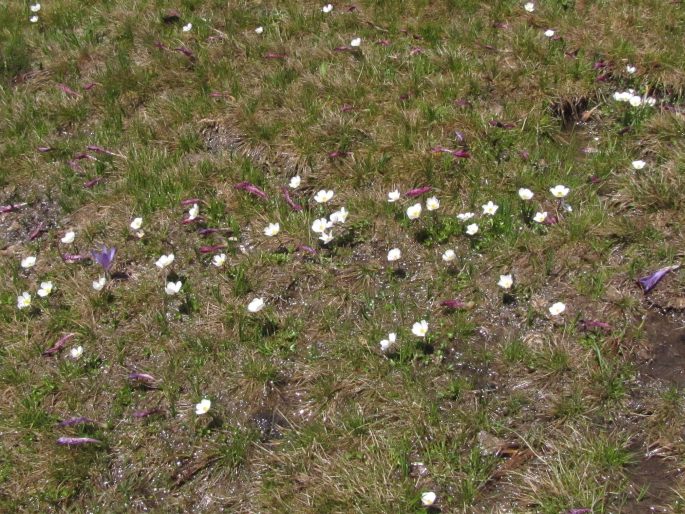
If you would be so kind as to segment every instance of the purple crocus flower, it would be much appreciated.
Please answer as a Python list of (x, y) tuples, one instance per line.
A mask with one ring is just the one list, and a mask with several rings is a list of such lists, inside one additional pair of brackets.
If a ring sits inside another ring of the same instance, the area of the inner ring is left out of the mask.
[(664, 267), (649, 275), (638, 280), (639, 285), (641, 286), (645, 294), (652, 290), (666, 274), (670, 271), (678, 269), (680, 265), (674, 265), (672, 266)]
[(109, 271), (113, 263), (114, 258), (116, 253), (116, 247), (109, 248), (103, 244), (101, 251), (92, 251), (91, 254), (93, 258), (97, 263), (101, 265), (105, 272)]
[(61, 437), (57, 439), (57, 444), (65, 446), (77, 446), (87, 444), (99, 444), (102, 442), (97, 439), (86, 437)]

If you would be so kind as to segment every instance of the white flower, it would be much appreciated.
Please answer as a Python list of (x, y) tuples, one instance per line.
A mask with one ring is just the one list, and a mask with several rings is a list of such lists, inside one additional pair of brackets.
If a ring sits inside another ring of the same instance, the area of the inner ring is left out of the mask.
[(479, 228), (477, 224), (474, 223), (469, 225), (466, 228), (466, 234), (470, 235), (471, 236), (475, 235), (479, 230)]
[(333, 223), (329, 221), (325, 218), (321, 218), (315, 220), (312, 225), (311, 229), (313, 232), (321, 234), (333, 226)]
[(505, 289), (509, 289), (512, 287), (513, 283), (513, 278), (511, 274), (507, 274), (509, 275), (500, 275), (500, 277), (497, 285), (502, 288)]
[(39, 19), (40, 18), (36, 15), (29, 17), (29, 21), (32, 23), (37, 23)]
[(215, 255), (212, 260), (212, 264), (216, 267), (222, 267), (224, 264), (226, 260), (226, 254), (222, 253), (222, 254)]
[(550, 193), (551, 191), (552, 195), (558, 198), (563, 198), (567, 196), (570, 191), (570, 189), (562, 185), (558, 185), (551, 188), (550, 189)]
[(412, 329), (412, 333), (418, 337), (425, 337), (428, 331), (428, 323), (424, 320), (419, 321), (421, 322), (417, 322), (413, 324)]
[(561, 302), (557, 302), (548, 308), (551, 315), (556, 316), (564, 312), (566, 307), (564, 303)]
[(485, 215), (495, 215), (498, 209), (498, 205), (494, 204), (491, 200), (486, 204), (482, 205), (483, 213)]
[(130, 228), (134, 230), (137, 230), (141, 229), (143, 222), (143, 218), (141, 217), (137, 217), (133, 219), (133, 220), (130, 224)]
[(192, 28), (192, 23), (188, 23), (182, 27), (182, 31), (185, 32), (189, 32)]
[(61, 242), (64, 244), (70, 244), (74, 242), (75, 236), (76, 235), (74, 231), (69, 231), (61, 238)]
[(555, 31), (551, 29), (549, 29), (544, 32), (544, 34), (545, 36), (550, 38), (554, 36), (555, 35)]
[(168, 255), (162, 255), (155, 263), (158, 268), (163, 269), (169, 265), (174, 261), (175, 257), (173, 253), (172, 253)]
[(269, 223), (269, 224), (263, 231), (266, 236), (271, 237), (275, 236), (276, 235), (280, 232), (280, 227), (279, 223)]
[(388, 203), (392, 203), (400, 199), (400, 192), (399, 190), (395, 190), (388, 193)]
[(333, 9), (333, 5), (331, 4), (326, 4), (321, 9), (323, 13), (330, 13)]
[(534, 3), (532, 2), (527, 2), (524, 6), (525, 11), (530, 12), (528, 13), (534, 12), (535, 8)]
[(21, 264), (20, 262), (22, 268), (27, 269), (28, 269), (34, 266), (36, 262), (36, 257), (34, 256), (29, 256), (22, 259)]
[(625, 92), (615, 92), (613, 95), (614, 100), (622, 102), (626, 102), (630, 100), (631, 99), (633, 95), (631, 92), (627, 91)]
[(461, 221), (463, 222), (468, 220), (474, 217), (476, 215), (475, 214), (471, 212), (467, 212), (465, 213), (461, 213), (457, 215), (457, 218)]
[(433, 505), (434, 505), (435, 502), (437, 498), (437, 494), (431, 491), (429, 492), (425, 492), (421, 494), (421, 501), (423, 506), (429, 507)]
[(262, 26), (258, 26), (260, 27), (255, 28), (254, 32), (259, 35), (263, 33), (264, 29)]
[(196, 219), (199, 214), (199, 208), (198, 204), (193, 204), (193, 206), (189, 209), (188, 214), (188, 220), (192, 220)]
[(385, 340), (380, 341), (380, 347), (382, 352), (386, 352), (391, 346), (393, 346), (396, 341), (396, 334), (394, 333), (389, 333), (388, 335), (388, 339), (383, 339)]
[(53, 285), (51, 281), (47, 281), (45, 282), (41, 282), (40, 288), (37, 291), (38, 296), (42, 297), (46, 297), (51, 294), (51, 293), (53, 289)]
[(626, 67), (626, 72), (629, 74), (634, 74), (636, 71), (636, 67), (630, 64), (629, 63)]
[(70, 357), (75, 360), (77, 360), (81, 357), (83, 353), (83, 349), (82, 346), (77, 346), (79, 347), (75, 347), (70, 350)]
[(656, 99), (652, 97), (646, 97), (643, 102), (650, 106), (654, 106), (656, 103)]
[(301, 179), (299, 175), (296, 175), (291, 178), (289, 182), (289, 186), (290, 188), (295, 189), (299, 187), (301, 183)]
[(398, 261), (401, 257), (401, 250), (398, 248), (393, 248), (388, 252), (387, 259), (390, 262)]
[(180, 291), (182, 287), (182, 282), (180, 281), (176, 281), (178, 282), (167, 282), (165, 288), (165, 292), (166, 294), (171, 296), (175, 295)]
[(529, 200), (533, 198), (534, 194), (532, 191), (526, 188), (519, 188), (518, 192), (519, 197), (523, 200)]
[(453, 249), (449, 249), (444, 252), (442, 256), (442, 260), (445, 262), (451, 262), (455, 260), (456, 258), (456, 254)]
[(41, 8), (41, 4), (39, 3), (35, 3), (37, 4), (30, 5), (30, 11), (34, 13), (39, 12)]
[(440, 207), (440, 203), (438, 199), (434, 196), (429, 198), (426, 201), (426, 208), (428, 211), (432, 211), (436, 210)]
[(335, 212), (330, 215), (330, 220), (332, 224), (341, 223), (339, 224), (345, 223), (349, 214), (349, 213), (343, 206), (341, 209)]
[(264, 308), (265, 304), (264, 300), (261, 298), (255, 298), (249, 303), (247, 307), (248, 311), (252, 313), (256, 313), (260, 311)]
[(538, 223), (543, 223), (546, 219), (548, 215), (549, 214), (545, 211), (541, 212), (536, 212), (535, 216), (533, 218), (534, 221)]
[(422, 207), (420, 203), (417, 203), (407, 208), (406, 213), (406, 214), (410, 220), (414, 220), (420, 217), (422, 211)]
[(319, 190), (314, 197), (314, 200), (318, 203), (326, 203), (330, 201), (333, 197), (335, 193), (331, 190)]
[(640, 160), (636, 160), (631, 162), (634, 169), (639, 170), (643, 169), (645, 167), (646, 163), (645, 161)]
[(631, 106), (635, 107), (639, 107), (642, 103), (642, 98), (638, 95), (634, 95), (630, 97), (629, 102)]
[(140, 238), (144, 237), (145, 233), (143, 230), (138, 230), (134, 232), (135, 236), (140, 239)]
[(196, 404), (195, 409), (196, 415), (203, 415), (207, 413), (210, 409), (211, 405), (211, 401), (210, 400), (205, 398), (200, 401), (200, 402)]
[(25, 308), (30, 307), (32, 299), (30, 293), (28, 292), (23, 292), (22, 295), (18, 296), (17, 299), (17, 308), (21, 310)]
[(100, 276), (99, 279), (92, 282), (92, 286), (94, 290), (99, 291), (103, 289), (106, 283), (106, 277), (104, 276)]
[(330, 243), (333, 239), (333, 237), (332, 232), (325, 232), (320, 235), (319, 239), (321, 240), (324, 245)]
[(361, 44), (361, 38), (357, 37), (357, 38), (352, 39), (350, 43), (350, 46), (355, 47), (359, 47)]

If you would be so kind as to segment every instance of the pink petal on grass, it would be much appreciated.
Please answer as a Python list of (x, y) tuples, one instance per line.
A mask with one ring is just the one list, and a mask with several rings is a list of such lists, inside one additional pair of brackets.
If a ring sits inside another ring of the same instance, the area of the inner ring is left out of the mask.
[(43, 153), (49, 152), (53, 150), (53, 148), (49, 147), (39, 147), (38, 146), (37, 151)]
[(83, 260), (90, 259), (90, 256), (86, 255), (72, 254), (62, 254), (62, 258), (65, 263), (69, 263), (70, 264), (79, 262)]
[(285, 186), (281, 188), (282, 193), (286, 202), (294, 211), (298, 212), (303, 210), (302, 206), (294, 202), (287, 187), (285, 187)]
[(638, 284), (642, 287), (643, 291), (645, 294), (652, 290), (669, 271), (675, 270), (679, 268), (679, 265), (674, 265), (672, 266), (664, 267), (649, 275), (638, 280)]
[(450, 309), (458, 309), (466, 307), (466, 303), (460, 300), (455, 299), (451, 299), (449, 300), (445, 300), (440, 302), (440, 306)]
[(67, 446), (76, 446), (88, 444), (101, 444), (101, 441), (93, 438), (85, 437), (61, 437), (57, 439), (57, 444)]
[(410, 198), (415, 198), (431, 191), (433, 187), (429, 186), (422, 186), (424, 187), (415, 188), (410, 190), (405, 193), (405, 197), (406, 196)]
[(505, 129), (511, 129), (515, 127), (515, 124), (506, 122), (503, 122), (499, 120), (494, 119), (489, 121), (489, 125), (495, 127)]
[(283, 53), (267, 52), (262, 56), (266, 59), (287, 59), (287, 54)]
[(88, 181), (83, 184), (83, 187), (89, 189), (93, 187), (103, 180), (103, 178), (101, 177), (96, 177)]
[(333, 49), (337, 52), (343, 52), (350, 51), (354, 50), (351, 47), (347, 46), (340, 46)]
[(93, 151), (97, 153), (100, 153), (112, 156), (118, 156), (120, 155), (112, 151), (96, 145), (88, 145), (86, 148), (91, 151)]
[(608, 323), (594, 320), (580, 320), (579, 323), (582, 330), (587, 331), (597, 330), (605, 332), (611, 332), (611, 327)]
[(202, 202), (202, 200), (198, 198), (189, 198), (180, 201), (181, 206), (191, 206), (194, 204), (198, 204)]
[(349, 152), (343, 151), (333, 151), (328, 154), (328, 157), (333, 159), (334, 158), (340, 158), (345, 157), (349, 155)]
[(173, 49), (173, 50), (182, 54), (187, 57), (191, 60), (195, 60), (195, 56), (193, 52), (189, 49), (185, 47), (181, 46)]
[(207, 246), (202, 246), (198, 249), (201, 254), (214, 253), (222, 249), (226, 248), (227, 245), (223, 244), (219, 244), (215, 245)]
[(20, 203), (16, 204), (12, 204), (4, 205), (0, 206), (0, 214), (2, 214), (16, 211), (22, 207), (27, 205), (27, 203)]
[(146, 409), (132, 412), (132, 416), (135, 418), (143, 418), (148, 417), (154, 414), (162, 413), (164, 411), (160, 408), (153, 408), (149, 409)]
[(64, 84), (58, 82), (57, 86), (60, 90), (69, 95), (77, 97), (81, 95), (75, 91), (68, 86)]
[(89, 91), (93, 89), (93, 88), (97, 86), (97, 83), (92, 82), (84, 85), (83, 84), (83, 89), (87, 91)]
[(199, 216), (198, 217), (192, 218), (186, 218), (182, 219), (181, 224), (185, 225), (204, 222), (204, 218)]
[(247, 181), (243, 181), (236, 184), (234, 186), (235, 189), (245, 191), (255, 196), (257, 196), (263, 199), (267, 199), (268, 197), (266, 193), (253, 184)]
[(62, 350), (66, 343), (77, 334), (73, 333), (68, 333), (63, 336), (55, 342), (53, 346), (46, 350), (41, 354), (44, 356), (51, 356), (57, 353)]
[(391, 43), (390, 40), (385, 39), (381, 39), (376, 41), (376, 44), (380, 46), (384, 46), (385, 47), (390, 46)]
[(28, 238), (29, 241), (32, 241), (36, 239), (46, 232), (46, 228), (44, 224), (42, 223), (41, 223), (29, 233)]
[(316, 255), (317, 251), (313, 248), (309, 246), (301, 244), (297, 245), (297, 250), (300, 251), (311, 254), (312, 255)]
[(57, 425), (63, 427), (79, 425), (100, 425), (97, 421), (86, 417), (80, 416), (82, 417), (73, 417), (62, 421)]

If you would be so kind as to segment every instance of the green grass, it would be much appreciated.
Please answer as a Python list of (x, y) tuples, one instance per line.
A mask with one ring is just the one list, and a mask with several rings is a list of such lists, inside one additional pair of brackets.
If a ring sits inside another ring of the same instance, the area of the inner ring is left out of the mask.
[[(0, 387), (4, 397), (0, 410), (0, 510), (10, 512), (423, 512), (421, 493), (434, 490), (441, 512), (561, 512), (585, 507), (599, 513), (634, 509), (682, 510), (684, 486), (676, 471), (683, 465), (681, 383), (671, 377), (684, 362), (664, 355), (658, 323), (683, 324), (682, 271), (673, 271), (646, 297), (634, 281), (682, 258), (685, 58), (678, 46), (685, 14), (677, 2), (538, 1), (530, 14), (520, 1), (360, 1), (323, 14), (318, 2), (165, 2), (113, 0), (86, 7), (76, 0), (56, 0), (41, 6), (38, 23), (30, 23), (29, 2), (9, 2), (0, 7), (0, 205), (28, 204), (0, 215)], [(63, 254), (87, 255), (103, 243), (118, 250), (107, 284), (99, 293), (90, 286), (103, 272), (90, 259), (68, 264)], [(310, 226), (343, 206), (350, 212), (346, 223), (333, 227), (333, 242), (323, 245)], [(655, 500), (637, 472), (647, 451), (657, 453), (664, 471), (651, 479), (654, 490), (669, 491)], [(630, 88), (657, 98), (655, 107), (635, 107), (613, 100), (613, 93)], [(428, 186), (432, 192), (388, 203), (387, 192)], [(94, 437), (102, 444), (71, 447), (57, 445), (59, 437)], [(297, 174), (303, 183), (289, 192), (302, 211), (291, 210), (280, 191)], [(75, 334), (55, 356), (41, 355), (67, 332)], [(267, 193), (265, 200), (233, 186), (246, 180)], [(205, 249), (216, 244), (227, 261), (218, 269)], [(59, 426), (59, 421), (83, 415), (96, 425)], [(193, 199), (198, 199), (200, 222), (184, 223)], [(26, 290), (33, 296), (31, 308), (18, 310), (16, 297)], [(405, 210), (418, 201), (424, 206), (420, 219), (410, 221)], [(196, 415), (194, 405), (206, 397), (213, 403), (207, 415)], [(336, 192), (327, 205), (312, 199), (321, 188)], [(469, 151), (468, 159), (432, 151), (438, 147)], [(430, 323), (425, 339), (411, 334), (414, 322)], [(559, 183), (571, 189), (562, 202), (548, 191)], [(581, 320), (605, 321), (610, 327), (584, 331)], [(50, 297), (39, 298), (36, 290), (49, 279), (55, 287)], [(500, 274), (515, 277), (511, 292), (497, 287)], [(267, 305), (258, 313), (247, 312), (249, 302), (261, 296)], [(153, 385), (130, 381), (133, 372), (151, 374)], [(162, 271), (153, 263), (171, 252), (176, 260)], [(36, 267), (24, 271), (18, 263), (26, 256), (37, 255)], [(384, 354), (378, 344), (395, 332), (397, 343)], [(165, 283), (181, 280), (179, 295), (165, 295)], [(268, 223), (280, 223), (280, 234), (269, 238), (263, 232)], [(141, 238), (128, 225), (139, 215), (144, 218)], [(531, 218), (544, 210), (555, 223), (539, 224)], [(481, 214), (488, 200), (499, 206), (494, 217)], [(77, 231), (71, 247), (59, 242), (67, 230)], [(555, 317), (547, 309), (560, 300), (567, 310)], [(429, 195), (441, 200), (437, 212), (425, 208)], [(461, 300), (463, 309), (442, 308), (443, 300)], [(402, 249), (399, 262), (386, 262), (391, 248)], [(518, 188), (532, 189), (533, 200), (520, 200)], [(359, 49), (344, 49), (355, 36), (363, 38)], [(180, 19), (163, 22), (170, 9), (177, 9)], [(477, 215), (464, 223), (455, 217), (464, 211)], [(441, 258), (448, 248), (457, 255), (449, 264)], [(648, 162), (642, 171), (631, 168), (636, 158)], [(78, 360), (69, 356), (76, 345), (85, 350)], [(480, 226), (475, 237), (465, 234), (470, 223)], [(560, 38), (543, 36), (550, 27)]]

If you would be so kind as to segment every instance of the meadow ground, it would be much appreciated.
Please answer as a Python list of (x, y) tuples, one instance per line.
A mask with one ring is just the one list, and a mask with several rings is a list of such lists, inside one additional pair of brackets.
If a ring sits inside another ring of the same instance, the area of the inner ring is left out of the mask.
[[(623, 513), (684, 511), (685, 274), (677, 267), (684, 257), (685, 114), (685, 8), (680, 1), (538, 0), (528, 10), (522, 1), (363, 0), (334, 4), (330, 13), (311, 1), (125, 0), (46, 0), (38, 11), (27, 2), (11, 0), (0, 5), (0, 206), (0, 512), (268, 512)], [(104, 244), (117, 250), (113, 259), (90, 256)]]

